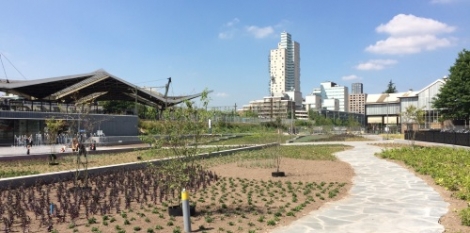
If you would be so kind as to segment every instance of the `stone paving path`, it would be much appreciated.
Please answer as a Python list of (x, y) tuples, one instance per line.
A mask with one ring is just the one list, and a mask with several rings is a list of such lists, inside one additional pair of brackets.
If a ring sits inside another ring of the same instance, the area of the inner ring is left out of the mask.
[(350, 191), (350, 195), (336, 202), (328, 203), (318, 210), (312, 212), (287, 226), (279, 227), (271, 232), (276, 233), (305, 233), (310, 232), (347, 233), (403, 233), (407, 232), (414, 233), (436, 233), (444, 232), (444, 227), (438, 223), (441, 216), (448, 212), (448, 203), (444, 202), (440, 195), (419, 178), (400, 165), (375, 157), (374, 154), (382, 150), (378, 147), (367, 145), (367, 142), (345, 142), (354, 147), (354, 149), (337, 153), (338, 158), (351, 164), (355, 171), (356, 175), (353, 179), (353, 186)]

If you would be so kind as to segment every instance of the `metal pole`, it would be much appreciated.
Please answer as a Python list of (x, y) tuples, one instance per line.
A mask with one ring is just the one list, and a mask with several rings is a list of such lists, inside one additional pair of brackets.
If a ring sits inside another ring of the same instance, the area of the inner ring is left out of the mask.
[(291, 131), (293, 135), (294, 133), (293, 125), (294, 113), (294, 109), (293, 102), (291, 102)]
[(389, 110), (389, 103), (388, 105), (389, 99), (389, 94), (387, 94), (387, 100), (386, 104), (387, 110), (387, 116), (386, 120), (387, 118), (386, 126), (387, 140), (389, 140), (389, 133), (390, 129), (388, 127), (389, 118), (388, 120)]
[(191, 232), (191, 226), (190, 215), (189, 198), (189, 193), (184, 189), (183, 189), (181, 194), (182, 204), (183, 215), (184, 227), (184, 231), (187, 233)]

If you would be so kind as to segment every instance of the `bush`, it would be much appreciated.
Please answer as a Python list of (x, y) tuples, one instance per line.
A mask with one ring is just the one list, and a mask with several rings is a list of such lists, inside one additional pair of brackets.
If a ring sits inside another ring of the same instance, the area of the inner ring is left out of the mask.
[(461, 210), (459, 214), (461, 218), (461, 221), (462, 225), (469, 226), (470, 226), (470, 208), (466, 208), (466, 209)]

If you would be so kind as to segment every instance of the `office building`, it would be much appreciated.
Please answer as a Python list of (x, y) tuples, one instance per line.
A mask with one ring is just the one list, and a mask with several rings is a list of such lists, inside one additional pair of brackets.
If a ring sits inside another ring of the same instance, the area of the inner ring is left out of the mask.
[(361, 83), (353, 83), (351, 86), (351, 94), (362, 94), (363, 92), (363, 84)]
[[(322, 109), (325, 109), (337, 111), (348, 112), (349, 110), (349, 103), (348, 98), (349, 96), (347, 87), (338, 85), (336, 83), (327, 81), (329, 82), (322, 82), (319, 90), (314, 88), (314, 94), (319, 92), (321, 96), (322, 100)], [(329, 99), (334, 99), (338, 100), (338, 109), (335, 101)]]

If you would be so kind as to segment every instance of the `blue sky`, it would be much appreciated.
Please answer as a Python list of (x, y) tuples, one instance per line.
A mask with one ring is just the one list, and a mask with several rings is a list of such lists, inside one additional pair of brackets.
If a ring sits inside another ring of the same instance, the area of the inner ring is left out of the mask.
[(391, 79), (399, 91), (419, 90), (437, 79), (447, 75), (459, 52), (470, 47), (470, 0), (379, 0), (282, 1), (278, 0), (236, 1), (186, 1), (70, 0), (0, 0), (1, 11), (0, 26), (0, 51), (13, 65), (3, 59), (4, 68), (0, 73), (0, 78), (27, 80), (91, 72), (102, 68), (114, 75), (140, 86), (164, 86), (168, 77), (173, 77), (169, 95), (195, 94), (206, 88), (213, 91), (210, 106), (242, 106), (268, 95), (268, 56), (270, 49), (276, 49), (282, 31), (288, 31), (301, 46), (301, 90), (304, 96), (309, 94), (324, 81), (331, 81), (350, 88), (352, 82), (363, 82), (366, 94), (382, 93)]

